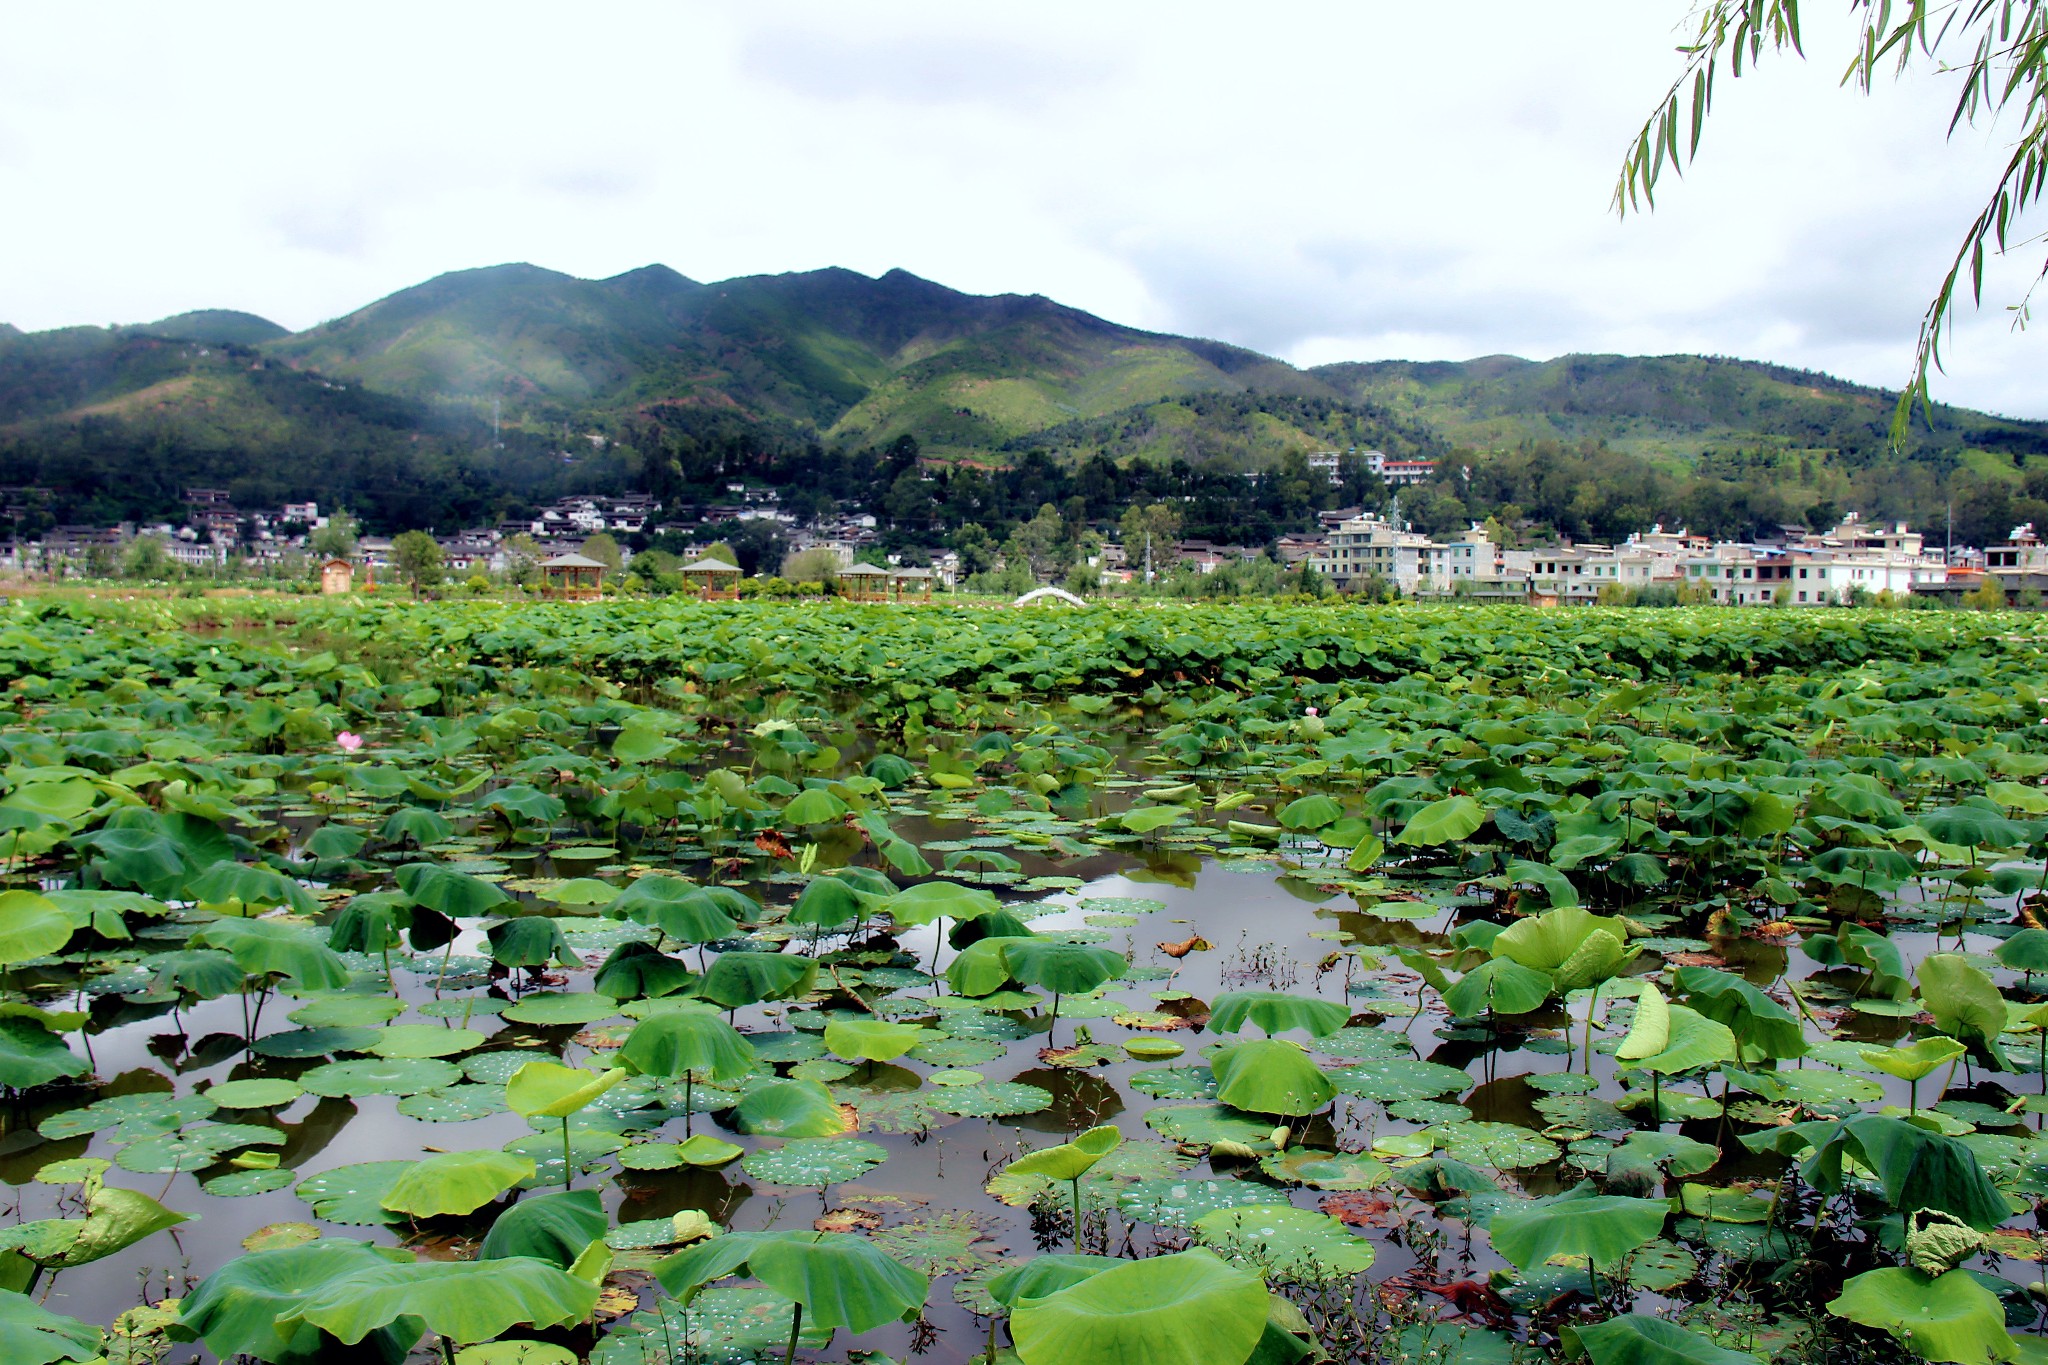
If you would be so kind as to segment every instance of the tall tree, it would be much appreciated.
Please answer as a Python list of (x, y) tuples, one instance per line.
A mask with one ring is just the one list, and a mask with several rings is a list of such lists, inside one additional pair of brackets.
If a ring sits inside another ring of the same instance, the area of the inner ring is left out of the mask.
[[(1940, 344), (1965, 274), (1973, 302), (1981, 303), (1985, 255), (2039, 240), (2030, 233), (2015, 233), (2018, 222), (2048, 189), (2048, 0), (1919, 0), (1895, 6), (1891, 0), (1849, 0), (1849, 10), (1859, 18), (1858, 40), (1842, 80), (1868, 93), (1881, 66), (1903, 73), (1916, 64), (1961, 72), (1963, 81), (1947, 128), (1991, 123), (2010, 108), (2022, 119), (2019, 135), (1990, 193), (1963, 234), (1948, 270), (1922, 316), (1913, 371), (1894, 412), (1893, 442), (1902, 441), (1915, 401), (1931, 417), (1929, 374), (1941, 365)], [(1654, 206), (1654, 190), (1664, 168), (1679, 169), (1696, 155), (1720, 71), (1736, 78), (1757, 67), (1765, 52), (1803, 55), (1799, 0), (1705, 0), (1679, 76), (1626, 153), (1613, 198), (1618, 213)], [(2032, 291), (2015, 308), (2024, 324)]]
[(409, 583), (416, 598), (423, 589), (435, 586), (442, 582), (445, 575), (445, 558), (441, 546), (426, 532), (415, 530), (402, 533), (393, 539), (392, 553), (393, 565), (403, 580)]

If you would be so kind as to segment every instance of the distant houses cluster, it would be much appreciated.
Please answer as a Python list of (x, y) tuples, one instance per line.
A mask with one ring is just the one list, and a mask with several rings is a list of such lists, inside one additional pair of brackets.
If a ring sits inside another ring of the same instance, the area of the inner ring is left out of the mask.
[[(1871, 524), (1852, 512), (1825, 532), (1789, 525), (1771, 537), (1732, 543), (1655, 525), (1618, 543), (1511, 547), (1491, 521), (1439, 540), (1402, 521), (1398, 495), (1385, 514), (1354, 507), (1318, 513), (1317, 530), (1281, 536), (1270, 548), (1190, 538), (1133, 549), (1110, 541), (1088, 555), (1091, 582), (1138, 585), (1176, 575), (1210, 575), (1235, 564), (1274, 560), (1339, 592), (1557, 605), (1662, 599), (1740, 606), (1824, 606), (1874, 599), (1960, 599), (1994, 578), (2010, 602), (2033, 602), (2048, 594), (2048, 549), (2031, 523), (2014, 528), (2006, 541), (1980, 550), (1936, 546), (1903, 523)], [(600, 564), (584, 554), (593, 536), (611, 536), (623, 561), (657, 528), (709, 544), (734, 522), (772, 521), (789, 552), (822, 552), (840, 594), (857, 600), (921, 600), (960, 585), (961, 555), (936, 549), (921, 566), (878, 551), (877, 518), (861, 511), (839, 512), (799, 525), (770, 490), (730, 484), (733, 500), (669, 507), (642, 493), (567, 496), (524, 516), (435, 538), (452, 578), (520, 576), (530, 567), (548, 596), (596, 596)], [(145, 536), (176, 564), (204, 572), (235, 561), (258, 572), (289, 569), (314, 575), (326, 591), (349, 591), (392, 579), (396, 567), (390, 538), (361, 536), (346, 557), (323, 560), (321, 532), (331, 521), (313, 501), (251, 511), (236, 507), (225, 489), (193, 488), (180, 523), (95, 527), (62, 525), (0, 545), (0, 569), (57, 576), (107, 572)], [(663, 571), (696, 597), (738, 596), (739, 566), (694, 554), (663, 560)], [(1394, 461), (1373, 450), (1359, 458), (1392, 485), (1429, 477), (1428, 461)], [(0, 515), (18, 526), (50, 497), (45, 489), (0, 488)]]

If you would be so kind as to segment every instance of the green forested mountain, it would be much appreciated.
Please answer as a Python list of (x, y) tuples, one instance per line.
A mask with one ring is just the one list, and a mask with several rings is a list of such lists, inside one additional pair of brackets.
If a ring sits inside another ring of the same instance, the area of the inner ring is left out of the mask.
[[(1228, 494), (1244, 474), (1276, 469), (1304, 488), (1297, 454), (1337, 448), (1445, 458), (1445, 486), (1409, 498), (1445, 519), (1471, 512), (1482, 485), (1542, 526), (1608, 527), (1649, 508), (1742, 508), (1742, 524), (1854, 506), (1924, 519), (1958, 492), (2024, 497), (2029, 460), (2048, 461), (2048, 425), (1944, 408), (1902, 456), (1887, 445), (1891, 397), (1828, 377), (1754, 362), (1688, 356), (1353, 363), (1303, 370), (1238, 347), (1124, 327), (1038, 296), (970, 296), (897, 270), (875, 279), (839, 269), (698, 283), (660, 265), (590, 281), (524, 264), (448, 273), (295, 335), (251, 314), (204, 310), (133, 327), (24, 333), (0, 324), (0, 483), (49, 485), (64, 520), (172, 515), (188, 484), (224, 485), (250, 506), (303, 496), (354, 506), (380, 525), (453, 525), (568, 492), (640, 486), (674, 499), (716, 498), (737, 475), (784, 482), (809, 496), (919, 502), (902, 480), (906, 448), (989, 472), (1031, 464), (1028, 474), (984, 475), (971, 517), (1000, 523), (1018, 513), (1010, 501), (1071, 493), (1086, 469), (1090, 503), (1187, 484), (1217, 513), (1206, 525), (1228, 533)], [(1246, 533), (1282, 524), (1298, 510), (1292, 500), (1247, 516)], [(1992, 500), (1987, 524), (2013, 510)]]

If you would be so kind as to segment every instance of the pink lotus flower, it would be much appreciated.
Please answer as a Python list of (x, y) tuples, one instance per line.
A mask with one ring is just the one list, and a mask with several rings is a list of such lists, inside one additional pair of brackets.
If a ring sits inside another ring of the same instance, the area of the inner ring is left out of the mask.
[(362, 737), (351, 732), (343, 731), (335, 738), (340, 749), (346, 753), (354, 753), (362, 748), (364, 741)]
[(1305, 715), (1312, 718), (1318, 716), (1318, 708), (1311, 706), (1306, 708)]

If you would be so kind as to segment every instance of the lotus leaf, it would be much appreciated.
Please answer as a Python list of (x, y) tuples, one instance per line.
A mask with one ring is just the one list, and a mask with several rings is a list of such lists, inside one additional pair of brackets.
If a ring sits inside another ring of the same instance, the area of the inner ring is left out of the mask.
[(473, 918), (489, 912), (509, 899), (503, 890), (491, 882), (432, 863), (414, 863), (399, 867), (395, 874), (398, 885), (412, 901), (454, 919)]
[(286, 1309), (278, 1324), (281, 1331), (306, 1323), (319, 1328), (352, 1345), (379, 1330), (413, 1319), (450, 1342), (465, 1344), (490, 1340), (519, 1325), (539, 1327), (568, 1326), (587, 1320), (596, 1304), (598, 1288), (540, 1260), (517, 1256), (470, 1262), (387, 1262), (355, 1268), (314, 1288)]
[(477, 1255), (481, 1260), (508, 1256), (528, 1256), (568, 1270), (591, 1243), (605, 1236), (608, 1224), (596, 1190), (558, 1192), (520, 1201), (496, 1217)]
[(730, 1009), (771, 1000), (797, 998), (808, 994), (817, 980), (818, 968), (813, 960), (800, 956), (759, 952), (733, 952), (720, 955), (701, 979), (697, 991), (703, 998)]
[(347, 986), (350, 977), (344, 962), (311, 930), (269, 920), (222, 919), (203, 926), (187, 940), (195, 946), (219, 948), (227, 952), (244, 974), (255, 977), (275, 976), (287, 979), (295, 990), (335, 990)]
[(1633, 1252), (1657, 1238), (1670, 1211), (1667, 1202), (1598, 1194), (1590, 1183), (1582, 1183), (1566, 1193), (1496, 1213), (1487, 1227), (1495, 1249), (1514, 1266), (1525, 1271), (1558, 1256), (1587, 1261), (1598, 1272), (1612, 1275)]
[(887, 1159), (887, 1150), (874, 1143), (848, 1136), (793, 1138), (777, 1149), (753, 1152), (740, 1163), (750, 1176), (777, 1184), (793, 1186), (828, 1186), (861, 1176)]
[(767, 1082), (745, 1093), (734, 1111), (734, 1124), (744, 1133), (791, 1138), (828, 1137), (848, 1130), (849, 1122), (824, 1086), (812, 1080), (784, 1080)]
[(1978, 1045), (2003, 1069), (2011, 1069), (1997, 1043), (2007, 1024), (2006, 1004), (1990, 977), (1958, 954), (1939, 953), (1929, 955), (1919, 966), (1918, 977), (1927, 1010), (1933, 1015), (1936, 1027), (1957, 1040)]
[(22, 1294), (0, 1291), (0, 1355), (14, 1365), (49, 1365), (61, 1361), (89, 1362), (99, 1358), (104, 1334), (101, 1329), (51, 1312)]
[(53, 1035), (40, 1023), (33, 1019), (16, 1017), (0, 1017), (0, 1085), (13, 1090), (25, 1090), (65, 1077), (86, 1075), (90, 1069), (88, 1063), (70, 1050), (61, 1039)]
[(1138, 1360), (1151, 1365), (1244, 1365), (1266, 1329), (1268, 1295), (1257, 1277), (1234, 1269), (1206, 1249), (1124, 1263), (1041, 1298), (1019, 1299), (1011, 1317), (1011, 1330), (1022, 1365), (1119, 1365)]
[(1248, 1023), (1256, 1024), (1269, 1035), (1299, 1028), (1318, 1038), (1334, 1032), (1349, 1020), (1349, 1010), (1342, 1005), (1313, 998), (1268, 991), (1236, 991), (1218, 995), (1212, 1003), (1209, 1027), (1218, 1033), (1236, 1033)]
[(1197, 1243), (1219, 1253), (1231, 1263), (1255, 1270), (1269, 1280), (1291, 1283), (1314, 1283), (1347, 1280), (1369, 1269), (1375, 1260), (1372, 1244), (1351, 1234), (1336, 1218), (1279, 1204), (1242, 1205), (1205, 1214), (1193, 1223)]
[(1566, 1329), (1595, 1365), (1755, 1365), (1756, 1355), (1722, 1347), (1697, 1332), (1666, 1320), (1638, 1314), (1624, 1314), (1600, 1323)]
[(464, 1074), (459, 1066), (445, 1060), (429, 1058), (405, 1058), (401, 1059), (368, 1059), (322, 1064), (302, 1074), (299, 1080), (306, 1090), (317, 1095), (339, 1098), (376, 1094), (403, 1096), (444, 1088), (455, 1083)]
[(2020, 1354), (2005, 1326), (2005, 1315), (1997, 1297), (1965, 1271), (1954, 1270), (1935, 1278), (1909, 1268), (1887, 1267), (1857, 1275), (1844, 1284), (1841, 1294), (1826, 1306), (1830, 1313), (1865, 1326), (1891, 1332), (1924, 1360), (1974, 1365), (1989, 1361), (2014, 1359)]
[(622, 1068), (611, 1068), (601, 1072), (572, 1067), (543, 1059), (526, 1062), (506, 1082), (507, 1105), (526, 1118), (565, 1118), (580, 1111), (627, 1077), (628, 1072)]
[(42, 895), (22, 890), (0, 891), (0, 966), (22, 963), (58, 952), (68, 943), (75, 929), (72, 917)]
[(931, 1030), (917, 1026), (892, 1023), (877, 1019), (832, 1020), (825, 1026), (824, 1039), (827, 1049), (835, 1055), (850, 1060), (881, 1062), (893, 1061), (935, 1036)]
[(1121, 954), (1091, 945), (1060, 942), (1041, 938), (1009, 941), (1002, 954), (1010, 976), (1026, 986), (1034, 986), (1055, 995), (1077, 995), (1092, 992), (1127, 969), (1128, 962)]
[(385, 1191), (380, 1202), (387, 1210), (419, 1217), (470, 1213), (499, 1197), (536, 1172), (533, 1160), (493, 1150), (442, 1152), (413, 1163)]
[(1218, 1096), (1224, 1103), (1242, 1111), (1289, 1116), (1312, 1114), (1328, 1104), (1337, 1092), (1329, 1077), (1314, 1065), (1303, 1048), (1287, 1040), (1267, 1039), (1242, 1042), (1214, 1053), (1210, 1065), (1217, 1083)]
[[(185, 1295), (179, 1307), (179, 1330), (200, 1338), (223, 1360), (242, 1354), (279, 1365), (311, 1360), (334, 1344), (312, 1325), (287, 1318), (288, 1312), (307, 1295), (356, 1271), (393, 1263), (410, 1254), (354, 1241), (322, 1239), (273, 1250), (260, 1250), (228, 1262)], [(396, 1365), (420, 1334), (419, 1324), (395, 1321), (358, 1339), (366, 1354), (389, 1365)]]

